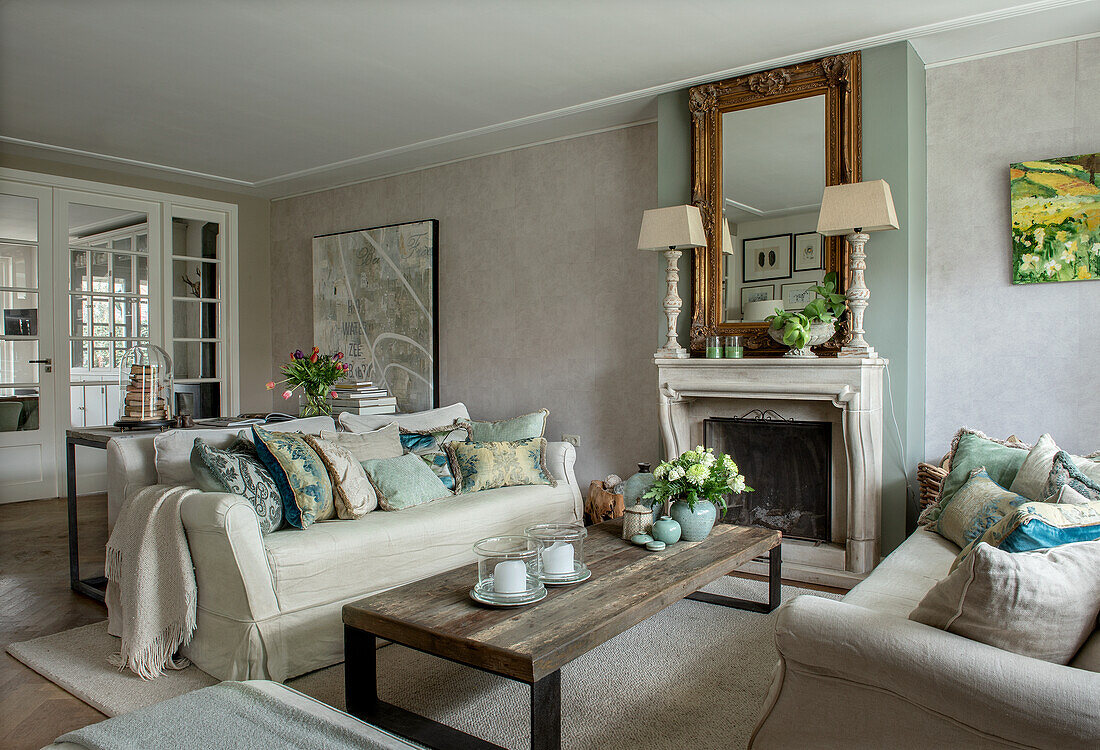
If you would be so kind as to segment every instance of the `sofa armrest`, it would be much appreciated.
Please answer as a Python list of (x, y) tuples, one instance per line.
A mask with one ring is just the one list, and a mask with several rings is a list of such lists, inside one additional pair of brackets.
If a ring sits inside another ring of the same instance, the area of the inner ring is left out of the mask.
[(546, 448), (545, 462), (551, 475), (557, 482), (566, 484), (571, 490), (574, 497), (575, 513), (578, 520), (583, 520), (583, 499), (574, 472), (574, 466), (576, 458), (576, 449), (572, 444), (564, 442), (548, 442)]
[(279, 607), (256, 513), (251, 504), (241, 496), (225, 493), (201, 492), (188, 497), (180, 509), (195, 570), (199, 607), (227, 618), (242, 621), (263, 619), (278, 613)]
[(1097, 747), (1100, 740), (1100, 674), (1030, 658), (905, 619), (842, 602), (804, 594), (785, 604), (778, 613), (775, 642), (787, 668), (858, 683), (892, 694), (935, 715), (992, 736), (1033, 747), (1071, 748)]
[(153, 442), (154, 434), (142, 434), (116, 437), (107, 442), (108, 531), (112, 530), (123, 503), (128, 497), (142, 487), (157, 484), (157, 477)]

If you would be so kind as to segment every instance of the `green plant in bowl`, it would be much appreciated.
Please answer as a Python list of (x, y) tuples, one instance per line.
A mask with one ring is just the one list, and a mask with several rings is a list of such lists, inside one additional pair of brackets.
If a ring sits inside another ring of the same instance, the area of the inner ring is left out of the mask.
[(844, 296), (838, 293), (838, 273), (832, 271), (824, 277), (822, 283), (811, 288), (817, 296), (800, 311), (787, 311), (777, 307), (775, 314), (765, 319), (770, 325), (769, 333), (772, 337), (790, 348), (787, 356), (814, 356), (809, 347), (825, 343), (834, 335), (837, 322), (846, 310), (846, 301)]

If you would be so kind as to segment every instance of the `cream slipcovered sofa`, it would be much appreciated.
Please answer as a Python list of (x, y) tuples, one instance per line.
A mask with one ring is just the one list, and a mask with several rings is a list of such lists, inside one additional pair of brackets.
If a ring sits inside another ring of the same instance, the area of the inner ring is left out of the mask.
[(1100, 631), (1094, 632), (1068, 667), (1012, 653), (907, 619), (928, 590), (947, 575), (960, 547), (921, 527), (839, 602), (815, 596), (799, 596), (779, 609), (775, 637), (781, 660), (750, 747), (754, 750), (802, 747), (827, 748), (1046, 748), (1063, 750), (1100, 747)]
[[(359, 520), (322, 521), (303, 530), (287, 528), (262, 536), (252, 504), (238, 495), (204, 492), (187, 498), (181, 510), (198, 585), (198, 622), (193, 640), (181, 651), (202, 670), (222, 680), (270, 679), (278, 682), (343, 660), (341, 608), (347, 602), (475, 561), (471, 544), (483, 537), (523, 531), (524, 526), (543, 521), (570, 521), (582, 519), (582, 499), (573, 471), (576, 450), (568, 443), (548, 443), (545, 463), (558, 484), (502, 488), (455, 496), (395, 512), (374, 511)], [(181, 471), (190, 476), (189, 454), (196, 436), (201, 435), (217, 446), (231, 443), (240, 429), (212, 431), (175, 431), (119, 437), (108, 444), (108, 517), (112, 526), (124, 498), (149, 484), (181, 484)], [(275, 427), (310, 432), (335, 428), (330, 417), (302, 424), (286, 423)], [(468, 418), (465, 406), (446, 407), (447, 423), (457, 417)]]

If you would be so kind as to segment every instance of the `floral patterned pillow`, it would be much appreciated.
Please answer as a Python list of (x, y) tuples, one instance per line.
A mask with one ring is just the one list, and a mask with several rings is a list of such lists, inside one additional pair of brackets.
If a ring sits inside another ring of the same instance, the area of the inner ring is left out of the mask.
[(209, 444), (201, 438), (196, 437), (191, 455), (191, 464), (199, 487), (205, 491), (225, 492), (242, 496), (251, 503), (257, 514), (261, 532), (265, 534), (276, 530), (282, 525), (284, 516), (282, 500), (276, 482), (259, 458), (254, 446), (249, 440), (239, 438), (226, 449), (219, 449)]
[(331, 519), (337, 517), (332, 488), (327, 469), (321, 459), (300, 434), (272, 432), (253, 425), (254, 444), (260, 459), (273, 477), (282, 498), (286, 522), (293, 527), (304, 529), (316, 521)]
[(992, 480), (984, 467), (978, 467), (971, 471), (969, 480), (961, 487), (937, 519), (929, 525), (929, 529), (952, 541), (960, 547), (964, 547), (980, 537), (1007, 514), (1024, 503), (1029, 502), (1028, 498), (1009, 491)]
[(444, 446), (460, 494), (501, 487), (545, 484), (552, 486), (556, 485), (545, 465), (546, 440), (540, 437), (510, 442), (447, 442)]
[(456, 483), (443, 446), (448, 443), (466, 438), (466, 428), (454, 424), (431, 429), (414, 431), (401, 429), (400, 434), (401, 445), (405, 453), (411, 453), (420, 457), (443, 483), (448, 490), (455, 491)]

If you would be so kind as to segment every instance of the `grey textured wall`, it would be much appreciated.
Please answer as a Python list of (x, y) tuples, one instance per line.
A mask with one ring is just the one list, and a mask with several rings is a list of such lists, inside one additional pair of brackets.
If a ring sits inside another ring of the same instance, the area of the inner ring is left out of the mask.
[(1100, 448), (1100, 403), (1095, 382), (1100, 366), (1096, 319), (1100, 318), (1100, 282), (1092, 281), (1013, 286), (1011, 280), (1010, 216), (1008, 167), (1016, 161), (1100, 152), (1100, 39), (1093, 38), (930, 69), (927, 73), (928, 241), (927, 310), (927, 395), (926, 456), (939, 458), (959, 426), (967, 425), (1001, 437), (1014, 433), (1028, 442), (1049, 431), (1065, 449), (1088, 452)]
[(500, 419), (546, 407), (551, 411), (546, 437), (557, 441), (563, 432), (581, 435), (576, 474), (584, 490), (589, 480), (613, 471), (627, 477), (636, 463), (657, 458), (656, 379), (653, 363), (657, 269), (653, 254), (635, 250), (642, 211), (656, 205), (656, 126), (651, 124), (547, 144), (271, 203), (272, 373), (294, 349), (312, 344), (311, 244), (313, 235), (430, 218), (440, 220), (439, 281), (440, 404), (464, 401), (474, 419)]

